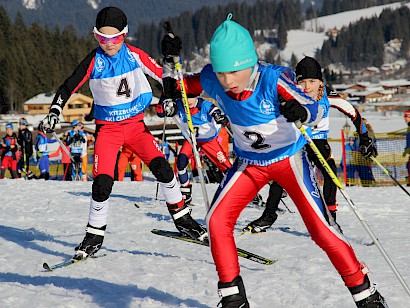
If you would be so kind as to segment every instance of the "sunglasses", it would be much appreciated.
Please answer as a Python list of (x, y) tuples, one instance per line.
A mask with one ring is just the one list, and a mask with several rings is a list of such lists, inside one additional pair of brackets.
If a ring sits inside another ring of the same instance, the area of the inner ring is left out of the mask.
[(100, 32), (94, 27), (93, 31), (95, 39), (101, 44), (107, 44), (110, 42), (113, 44), (118, 44), (124, 41), (126, 33), (128, 32), (128, 26), (126, 26), (122, 31), (116, 34), (108, 35), (110, 34), (104, 34)]

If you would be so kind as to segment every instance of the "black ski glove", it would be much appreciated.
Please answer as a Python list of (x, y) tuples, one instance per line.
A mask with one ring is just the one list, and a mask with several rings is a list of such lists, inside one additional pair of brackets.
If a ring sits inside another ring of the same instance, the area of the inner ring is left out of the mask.
[(307, 120), (308, 114), (308, 110), (295, 100), (293, 99), (288, 101), (287, 101), (279, 106), (279, 109), (281, 113), (287, 120), (287, 122), (295, 122), (299, 120), (303, 123)]
[(163, 86), (164, 98), (170, 98), (174, 100), (181, 98), (182, 98), (181, 92), (177, 89), (177, 82), (174, 78), (170, 77), (166, 77), (164, 78), (163, 79)]
[(365, 134), (360, 134), (359, 137), (360, 140), (359, 145), (360, 151), (363, 157), (369, 158), (372, 156), (376, 157), (378, 155), (377, 150), (371, 138), (369, 138), (367, 133), (363, 133)]
[(224, 114), (223, 115), (220, 109), (215, 109), (211, 114), (211, 115), (214, 119), (216, 123), (222, 125), (222, 126), (226, 126), (228, 125), (229, 121), (228, 117)]
[(167, 33), (169, 34), (165, 35), (161, 42), (161, 51), (165, 58), (169, 58), (179, 56), (182, 49), (182, 42), (180, 38), (171, 33)]

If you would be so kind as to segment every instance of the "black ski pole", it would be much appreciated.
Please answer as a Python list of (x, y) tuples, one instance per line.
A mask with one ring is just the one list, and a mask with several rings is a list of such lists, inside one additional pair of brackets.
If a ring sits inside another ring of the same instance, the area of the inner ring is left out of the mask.
[(283, 200), (282, 197), (280, 200), (284, 206), (285, 206), (289, 213), (293, 213), (291, 214), (296, 213), (294, 211), (290, 210), (290, 209)]

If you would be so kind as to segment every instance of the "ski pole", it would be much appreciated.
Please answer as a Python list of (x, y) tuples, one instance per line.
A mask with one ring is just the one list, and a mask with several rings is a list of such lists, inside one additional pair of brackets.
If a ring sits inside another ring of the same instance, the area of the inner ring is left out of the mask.
[(373, 156), (370, 157), (370, 158), (392, 179), (409, 197), (410, 195), (410, 193), (398, 182), (396, 178), (394, 178), (388, 170)]
[(293, 214), (294, 213), (296, 212), (290, 210), (290, 209), (287, 205), (283, 200), (282, 197), (280, 200), (285, 207), (288, 211), (288, 212)]
[(75, 163), (74, 159), (70, 152), (67, 149), (64, 144), (58, 137), (54, 131), (52, 133), (53, 136), (57, 141), (61, 147), (64, 152), (69, 156), (71, 161), (74, 163)]
[[(178, 116), (174, 116), (173, 119), (176, 124), (181, 131), (184, 137), (189, 143), (193, 148), (193, 144), (191, 139), (190, 136), (189, 132), (185, 129), (182, 123), (182, 122)], [(200, 172), (200, 174), (201, 172), (204, 179), (204, 183), (205, 182), (205, 178), (203, 175), (205, 172), (204, 168), (199, 168)], [(198, 176), (200, 177), (199, 173)], [(198, 154), (199, 156), (199, 151)], [(208, 182), (209, 184), (209, 181)]]
[(231, 138), (233, 138), (233, 134), (231, 130), (228, 126), (225, 126), (225, 128)]
[[(173, 57), (173, 59), (178, 79), (180, 84), (180, 88), (182, 96), (182, 100), (185, 112), (187, 118), (187, 122), (189, 130), (189, 134), (191, 138), (194, 155), (195, 160), (198, 168), (202, 170), (202, 166), (199, 154), (197, 147), (197, 144), (195, 136), (195, 132), (190, 112), (188, 100), (185, 87), (182, 71), (181, 64), (181, 58), (179, 55)], [(205, 204), (207, 211), (210, 207), (203, 174), (202, 171), (198, 173), (200, 181)], [(175, 37), (169, 22), (165, 22), (164, 27), (168, 34), (171, 38)]]
[[(163, 153), (164, 151), (165, 136), (166, 124), (167, 116), (165, 114), (164, 119), (163, 127), (162, 138), (162, 144), (161, 149)], [(158, 198), (159, 184), (158, 180), (156, 186), (156, 192), (155, 199), (157, 202)]]
[(410, 289), (401, 275), (390, 258), (369, 226), (347, 193), (334, 173), (331, 169), (327, 162), (314, 143), (299, 120), (295, 122), (296, 126), (300, 131), (315, 154), (323, 165), (327, 172), (334, 182), (339, 188), (339, 190), (344, 197), (356, 216), (375, 244), (399, 281), (408, 295), (410, 296)]

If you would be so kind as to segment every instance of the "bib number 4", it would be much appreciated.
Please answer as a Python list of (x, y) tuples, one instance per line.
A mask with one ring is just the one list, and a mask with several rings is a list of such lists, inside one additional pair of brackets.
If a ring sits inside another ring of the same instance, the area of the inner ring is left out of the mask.
[(130, 89), (126, 78), (125, 78), (121, 79), (121, 80), (117, 90), (117, 96), (121, 96), (125, 95), (127, 98), (131, 97), (131, 89)]

